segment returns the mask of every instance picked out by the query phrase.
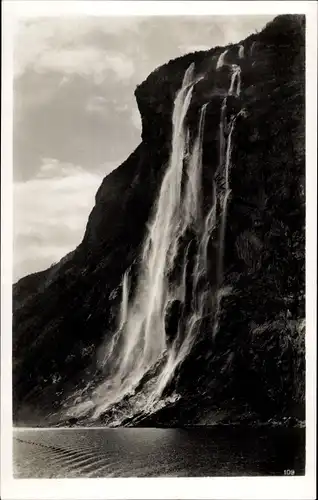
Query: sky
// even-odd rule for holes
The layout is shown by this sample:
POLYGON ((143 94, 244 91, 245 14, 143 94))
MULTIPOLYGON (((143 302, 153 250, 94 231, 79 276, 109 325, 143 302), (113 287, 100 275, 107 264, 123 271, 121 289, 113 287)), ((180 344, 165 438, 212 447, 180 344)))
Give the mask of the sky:
POLYGON ((14 44, 14 132, 13 136, 14 214, 14 260, 13 281, 26 275, 44 269, 57 262, 80 243, 84 233, 88 216, 94 205, 94 196, 104 176, 122 163, 140 142, 141 122, 133 91, 155 68, 180 55, 240 41, 253 32, 261 30, 274 16, 245 16, 165 17, 77 17, 33 18, 20 21, 14 44))

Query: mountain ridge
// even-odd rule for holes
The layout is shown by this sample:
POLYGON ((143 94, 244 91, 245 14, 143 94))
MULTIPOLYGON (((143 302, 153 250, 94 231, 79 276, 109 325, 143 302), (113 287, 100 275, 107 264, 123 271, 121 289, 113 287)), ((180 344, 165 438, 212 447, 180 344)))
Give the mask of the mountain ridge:
POLYGON ((194 136, 198 111, 208 97, 210 103, 203 147, 203 202, 208 203, 213 167, 217 162, 220 107, 229 83, 230 65, 240 63, 242 92, 239 98, 233 96, 228 99, 229 111, 244 108, 246 116, 238 123, 234 138, 231 204, 229 210, 225 252, 226 281, 236 292, 223 299, 219 336, 212 345, 207 337, 201 339, 181 367, 173 383, 181 394, 180 401, 150 417, 151 425, 176 425, 204 421, 215 406, 233 407, 238 414, 241 406, 265 419, 287 416, 304 418, 304 194, 304 54, 305 16, 278 16, 261 31, 236 44, 186 55, 171 61, 156 70, 136 89, 135 94, 142 119, 142 142, 123 164, 105 178, 97 192, 83 239, 79 246, 50 269, 22 278, 14 287, 13 352, 14 422, 46 422, 52 425, 58 423, 62 403, 81 386, 102 376, 97 367, 98 349, 106 333, 114 330, 119 307, 121 279, 127 268, 131 268, 132 287, 136 280, 141 249, 146 233, 148 220, 169 159, 171 144, 171 118, 175 94, 181 85, 184 72, 192 61, 197 75, 204 77, 195 85, 187 119, 190 131, 194 136), (216 70, 217 59, 227 50, 227 64, 216 70), (240 46, 245 56, 240 58, 240 46))

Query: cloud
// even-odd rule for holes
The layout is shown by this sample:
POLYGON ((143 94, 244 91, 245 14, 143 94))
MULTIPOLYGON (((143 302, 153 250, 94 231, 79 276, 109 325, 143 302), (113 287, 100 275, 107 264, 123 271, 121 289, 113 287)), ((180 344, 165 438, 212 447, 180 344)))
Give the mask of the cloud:
POLYGON ((88 174, 80 166, 74 165, 71 163, 64 163, 54 158, 42 158, 42 164, 35 179, 51 179, 49 178, 59 179, 67 177, 82 175, 88 174))
MULTIPOLYGON (((53 72, 59 72, 65 75, 78 74, 85 77, 92 76, 98 84, 103 81, 109 72, 113 72, 119 79, 130 79, 134 72, 133 61, 119 50, 114 50, 110 47, 99 43, 90 43, 87 39, 91 34, 98 33, 117 35, 124 29, 132 29, 138 24, 138 20, 120 19, 116 18, 111 21, 103 19, 99 21, 93 18, 79 19, 39 19, 35 21, 21 23, 15 42, 15 76, 22 76, 26 70, 32 68, 38 73, 53 72)), ((61 78, 61 83, 64 84, 69 80, 61 78)))
MULTIPOLYGON (((67 253, 75 248, 80 242, 84 234, 88 216, 95 203, 94 197, 104 175, 88 173, 78 166, 67 163, 61 163, 55 159, 45 159, 37 177, 31 180, 14 184, 14 280, 18 279, 24 275, 47 268, 53 263, 58 261, 67 253)), ((110 172, 114 166, 108 165, 110 172)))
POLYGON ((95 48, 89 47, 82 47, 80 48, 68 48, 57 50, 51 48, 47 48, 37 55, 35 59, 29 62, 28 66, 38 73, 57 72, 62 74, 60 85, 65 85, 69 80, 69 76, 75 74, 85 77, 91 77, 96 84, 102 83, 111 71, 118 79, 123 80, 130 79, 134 73, 134 64, 128 57, 122 54, 114 52, 110 52, 95 48))
POLYGON ((106 98, 102 96, 100 96, 92 95, 88 100, 85 107, 85 110, 90 113, 99 113, 104 114, 107 109, 107 107, 109 103, 109 99, 106 98))
POLYGON ((76 49, 48 50, 42 53, 33 63, 33 68, 36 72, 40 73, 52 71, 53 72, 59 72, 65 75, 77 74, 83 77, 91 77, 97 85, 102 83, 109 72, 113 72, 118 79, 130 79, 134 73, 134 66, 132 61, 124 55, 117 53, 113 53, 93 48, 78 48, 76 49))

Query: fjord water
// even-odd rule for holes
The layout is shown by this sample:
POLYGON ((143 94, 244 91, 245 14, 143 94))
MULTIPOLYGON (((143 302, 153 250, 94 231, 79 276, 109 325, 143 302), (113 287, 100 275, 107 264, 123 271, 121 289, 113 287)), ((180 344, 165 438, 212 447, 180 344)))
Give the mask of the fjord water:
POLYGON ((15 429, 13 447, 13 468, 15 478, 68 478, 145 477, 196 477, 284 475, 284 471, 297 475, 303 475, 305 471, 304 458, 305 431, 298 428, 244 429, 203 427, 188 429, 131 428, 111 429, 29 429, 21 430, 15 429))
MULTIPOLYGON (((105 334, 105 342, 100 349, 100 368, 108 374, 100 384, 85 395, 76 394, 76 403, 68 406, 67 417, 82 417, 89 414, 89 420, 98 420, 101 415, 110 410, 112 415, 108 422, 109 426, 118 426, 125 420, 139 414, 148 415, 179 398, 176 392, 163 397, 165 389, 174 376, 176 369, 187 357, 199 334, 204 316, 214 317, 211 328, 211 337, 217 334, 221 300, 229 291, 223 287, 223 265, 227 212, 231 192, 230 181, 232 144, 236 121, 242 110, 228 117, 228 95, 239 97, 241 89, 241 68, 237 65, 229 65, 229 82, 228 93, 221 103, 219 133, 219 161, 215 168, 215 174, 211 187, 211 203, 207 210, 203 211, 202 163, 205 120, 209 102, 203 103, 198 113, 196 137, 190 142, 190 131, 186 120, 195 86, 204 76, 195 74, 194 63, 186 70, 180 91, 176 94, 172 118, 172 133, 170 158, 148 225, 148 232, 143 245, 136 287, 132 295, 130 288, 130 268, 125 271, 122 281, 122 298, 118 316, 117 331, 105 334), (185 310, 189 272, 192 273, 191 305, 179 320, 172 339, 167 339, 166 322, 171 307, 177 302, 185 310), (188 251, 190 243, 196 247, 193 271, 188 270, 188 251), (209 262, 208 247, 211 238, 218 251, 214 262, 209 262), (208 270, 212 266, 217 277, 214 291, 210 288, 208 270), (124 410, 116 411, 121 402, 128 400, 124 410), (187 245, 184 239, 192 235, 187 245), (181 271, 175 272, 181 261, 181 271)), ((217 68, 225 64, 226 52, 219 57, 217 68)))

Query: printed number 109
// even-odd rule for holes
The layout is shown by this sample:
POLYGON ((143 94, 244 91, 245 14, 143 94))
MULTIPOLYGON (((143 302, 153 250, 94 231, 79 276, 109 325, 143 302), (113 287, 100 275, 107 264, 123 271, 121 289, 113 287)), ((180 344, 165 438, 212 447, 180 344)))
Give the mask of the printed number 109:
POLYGON ((294 476, 295 474, 295 470, 293 469, 288 469, 284 470, 284 475, 287 476, 294 476))

